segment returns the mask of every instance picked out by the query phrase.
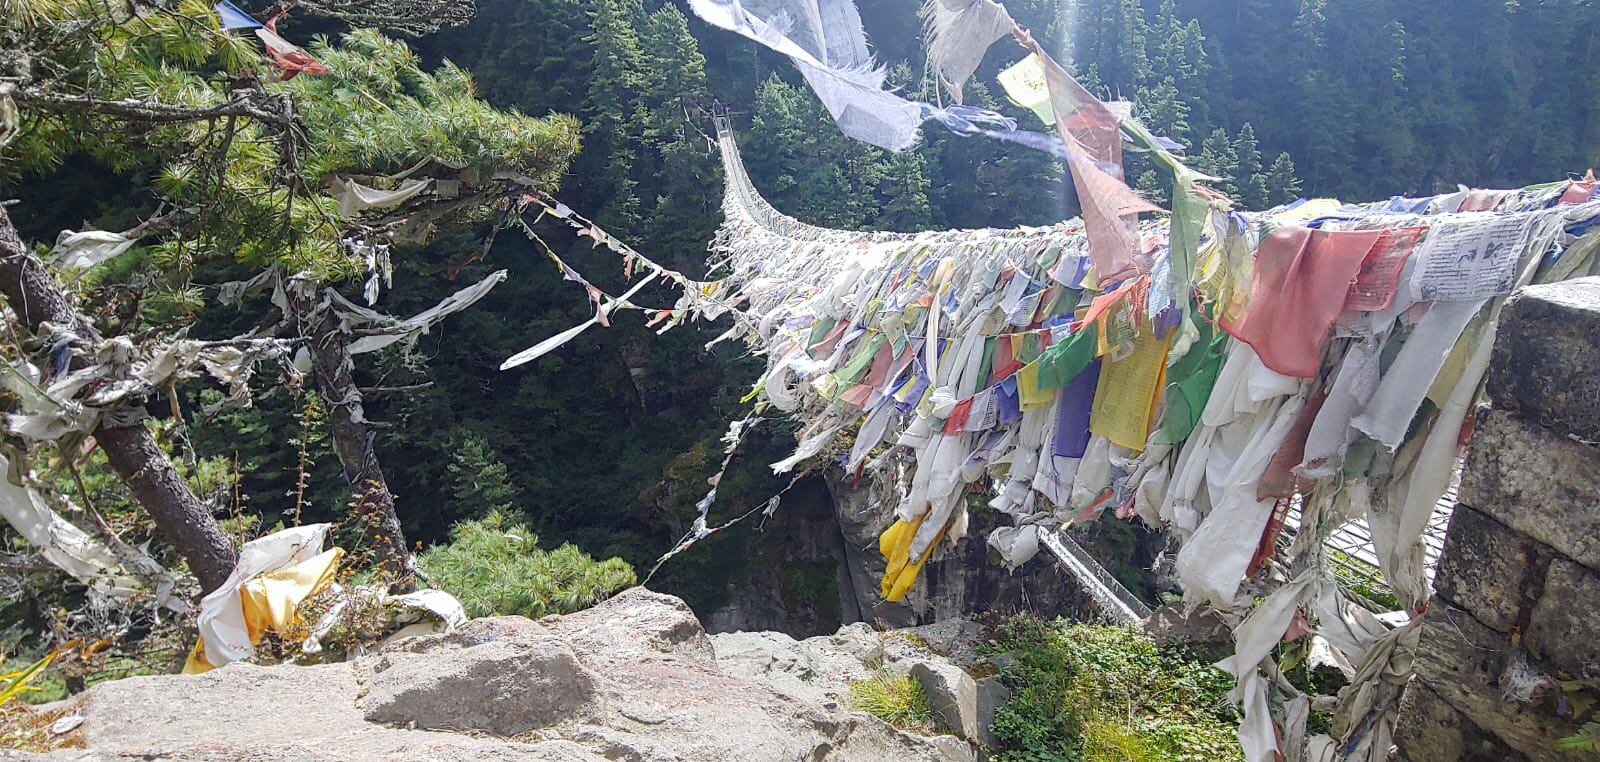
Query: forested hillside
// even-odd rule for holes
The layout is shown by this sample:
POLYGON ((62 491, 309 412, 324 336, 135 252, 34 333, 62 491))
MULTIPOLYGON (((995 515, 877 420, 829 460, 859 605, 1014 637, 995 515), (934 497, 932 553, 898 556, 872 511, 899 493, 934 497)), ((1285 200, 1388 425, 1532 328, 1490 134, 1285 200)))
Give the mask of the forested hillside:
MULTIPOLYGON (((1600 3, 1576 0, 1015 0, 1007 8, 1098 95, 1133 100, 1146 125, 1187 145, 1192 166, 1221 178, 1217 187, 1254 209, 1317 194, 1357 200, 1554 180, 1600 160, 1600 3)), ((570 541, 596 557, 620 556, 642 572, 679 537, 721 456, 720 436, 756 372, 735 346, 701 349, 720 328, 683 327, 658 337, 631 313, 526 367, 499 372, 504 357, 587 318, 592 306, 547 260, 540 244, 509 228, 484 247, 481 221, 394 256, 394 289, 383 296, 385 311, 408 316, 500 268, 510 277, 474 307, 424 337, 411 357, 387 350, 355 370, 406 536, 423 545, 444 541, 453 523, 495 514, 525 521, 549 545, 570 541)), ((845 138, 787 62, 686 15, 681 3, 635 0, 480 0, 472 23, 412 41, 427 69, 449 60, 469 73, 487 103, 536 117, 568 113, 581 122, 581 144, 555 195, 659 262, 694 275, 703 271, 706 246, 720 220, 721 168, 701 109, 714 98, 729 106, 754 183, 783 211, 833 228, 909 230, 1049 223, 1077 213, 1062 167, 1044 153, 929 128, 917 149, 896 155, 845 138)), ((351 500, 323 422, 328 407, 314 394, 276 394, 248 408, 199 417, 191 438, 202 473, 265 528, 289 516, 340 520, 351 500)), ((62 228, 121 230, 150 209, 118 189, 117 172, 135 171, 86 150, 6 175, 0 198, 23 197, 11 213, 25 238, 48 243, 62 228)), ((860 2, 868 31, 894 85, 929 100, 938 97, 924 71, 916 0, 860 2)), ((669 564, 658 587, 710 607, 752 564, 751 536, 734 531, 669 564)), ((744 513, 781 487, 763 465, 788 448, 781 426, 753 441, 722 485, 714 517, 744 513)), ((536 228, 577 270, 606 289, 622 281, 622 265, 613 254, 547 221, 536 228)), ((199 335, 232 335, 259 320, 258 314, 166 294, 199 335)), ((968 89, 968 102, 1045 127, 981 83, 1022 53, 998 44, 968 89)), ((251 276, 259 260, 199 262, 197 281, 207 286, 251 276)), ((1129 178, 1158 200, 1164 193, 1156 172, 1135 162, 1129 178)), ((294 17, 279 30, 300 40, 336 28, 294 17)), ((215 399, 187 391, 184 406, 198 410, 215 399)), ((639 301, 671 304, 672 292, 660 287, 639 301)), ((102 475, 95 499, 112 501, 110 478, 102 475)))
MULTIPOLYGON (((1099 93, 1132 99, 1150 127, 1185 143, 1195 166, 1225 179, 1218 186, 1256 209, 1304 195, 1331 195, 1360 200, 1434 192, 1463 184, 1494 188, 1557 179, 1600 158, 1600 6, 1585 1, 1218 0, 1015 0, 1006 6, 1099 93)), ((898 156, 843 137, 787 61, 685 15, 680 5, 632 0, 484 0, 473 24, 425 39, 423 50, 472 70, 486 99, 537 115, 548 109, 576 114, 585 122, 584 151, 564 185, 563 198, 650 255, 693 271, 719 218, 720 170, 703 119, 684 121, 684 108, 716 97, 732 109, 748 169, 765 195, 786 212, 832 227, 906 230, 1046 223, 1077 212, 1061 167, 1044 154, 993 141, 956 137, 930 124, 918 149, 898 156)), ((628 320, 606 333, 589 333, 552 358, 496 379, 492 360, 577 320, 585 305, 517 241, 503 237, 492 255, 497 262, 527 262, 524 274, 450 335, 477 348, 478 368, 449 345, 431 365, 437 418, 424 415, 408 441, 431 441, 424 431, 446 420, 490 441, 518 487, 517 500, 558 536, 577 531, 587 549, 644 563, 677 536, 659 509, 668 506, 685 518, 718 459, 716 441, 755 371, 698 349, 716 333, 681 329, 656 338, 628 320), (554 420, 560 445, 526 431, 554 420), (667 487, 655 484, 664 464, 681 452, 667 487), (644 368, 631 385, 626 369, 644 368)), ((901 90, 936 98, 924 68, 916 0, 884 0, 859 4, 876 52, 901 90)), ((1001 43, 968 87, 968 103, 999 109, 1036 130, 1045 126, 983 85, 1022 51, 1001 43)), ((749 491, 724 486, 714 516, 738 516, 777 488, 762 477, 765 452, 740 457, 749 491)), ((441 451, 408 464, 412 496, 444 484, 441 451)), ((703 551, 724 574, 746 550, 742 538, 718 536, 703 551)), ((617 267, 603 252, 586 265, 598 273, 617 267)), ((1156 172, 1130 173, 1159 197, 1156 172)), ((411 461, 397 438, 389 449, 411 461)))

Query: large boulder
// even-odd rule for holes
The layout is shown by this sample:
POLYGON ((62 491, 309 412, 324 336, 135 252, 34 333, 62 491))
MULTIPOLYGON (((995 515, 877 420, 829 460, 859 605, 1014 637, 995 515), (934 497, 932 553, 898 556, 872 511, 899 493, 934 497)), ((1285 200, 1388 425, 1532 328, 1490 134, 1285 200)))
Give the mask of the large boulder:
POLYGON ((436 642, 448 645, 419 648, 428 638, 411 638, 363 663, 361 706, 365 720, 382 723, 396 723, 423 729, 479 730, 509 737, 576 719, 590 719, 600 714, 594 679, 569 646, 535 626, 512 636, 496 638, 484 634, 501 623, 496 620, 477 620, 451 634, 437 637, 436 642))
POLYGON ((1600 376, 1593 371, 1600 366, 1600 343, 1594 339, 1600 332, 1600 276, 1525 287, 1508 300, 1503 310, 1487 378, 1487 390, 1495 406, 1580 441, 1600 442, 1600 376))
POLYGON ((976 681, 977 695, 977 717, 979 734, 976 739, 987 748, 998 748, 999 742, 992 729, 993 723, 998 710, 1012 695, 999 678, 991 676, 980 678, 976 681))
POLYGON ((745 632, 723 633, 712 636, 719 665, 726 672, 767 685, 775 690, 806 700, 824 704, 843 701, 850 683, 867 678, 872 670, 869 666, 883 663, 883 649, 878 636, 863 625, 848 625, 835 636, 822 636, 799 641, 779 632, 745 632))
POLYGON ((454 733, 414 730, 366 721, 357 705, 359 666, 349 663, 302 667, 285 666, 263 667, 240 662, 197 676, 172 675, 129 678, 100 684, 73 700, 72 712, 83 717, 85 722, 59 740, 83 746, 50 754, 51 760, 167 760, 187 762, 230 762, 247 759, 257 762, 343 762, 349 760, 433 760, 444 762, 475 760, 544 760, 567 762, 597 762, 604 757, 583 746, 553 739, 518 742, 454 733))

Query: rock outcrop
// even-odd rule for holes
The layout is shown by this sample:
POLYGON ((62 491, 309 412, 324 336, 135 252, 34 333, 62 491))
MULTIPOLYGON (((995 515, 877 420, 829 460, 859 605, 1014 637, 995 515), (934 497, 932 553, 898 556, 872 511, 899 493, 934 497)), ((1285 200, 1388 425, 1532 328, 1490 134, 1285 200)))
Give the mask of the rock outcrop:
POLYGON ((973 743, 994 746, 989 729, 996 707, 1010 695, 994 677, 974 677, 974 671, 984 674, 994 671, 976 649, 983 628, 970 621, 950 620, 932 625, 887 632, 875 631, 863 623, 848 624, 834 634, 798 640, 777 632, 736 632, 711 635, 719 665, 726 671, 769 686, 778 691, 826 706, 846 703, 851 683, 864 680, 880 670, 914 677, 928 697, 938 723, 947 732, 973 743))
POLYGON ((865 676, 869 661, 895 661, 906 638, 874 633, 861 625, 841 631, 828 649, 806 647, 784 635, 742 633, 710 639, 686 604, 637 587, 582 613, 533 621, 515 616, 474 620, 452 633, 403 639, 372 655, 350 662, 305 667, 235 664, 198 676, 140 677, 100 684, 60 708, 83 721, 63 739, 78 747, 41 756, 0 752, 0 759, 221 761, 226 760, 525 760, 666 762, 680 760, 973 760, 974 748, 954 736, 924 737, 904 733, 867 714, 853 711, 822 686, 865 676), (806 679, 807 670, 827 680, 806 679))

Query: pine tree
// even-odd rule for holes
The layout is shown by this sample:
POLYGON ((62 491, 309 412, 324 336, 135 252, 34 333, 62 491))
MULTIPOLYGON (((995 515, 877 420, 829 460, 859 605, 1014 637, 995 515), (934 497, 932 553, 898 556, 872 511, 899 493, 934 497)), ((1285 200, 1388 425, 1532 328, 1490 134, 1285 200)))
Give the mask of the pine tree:
POLYGON ((689 30, 685 16, 674 6, 669 4, 644 17, 639 34, 643 52, 643 63, 649 67, 645 73, 644 104, 650 112, 646 137, 652 139, 668 139, 683 123, 683 100, 702 98, 706 93, 706 62, 689 30))
POLYGON ((1119 26, 1118 17, 1122 0, 1062 0, 1063 10, 1054 14, 1062 17, 1064 37, 1060 42, 1065 57, 1057 59, 1082 80, 1091 68, 1101 70, 1115 58, 1115 34, 1119 26))
POLYGON ((685 104, 704 101, 707 91, 705 62, 681 12, 667 4, 647 17, 640 33, 646 59, 654 72, 646 89, 645 102, 650 114, 644 134, 649 156, 636 171, 653 195, 643 244, 660 254, 665 264, 692 271, 698 268, 699 255, 714 231, 720 199, 720 163, 700 130, 686 120, 685 104))
POLYGON ((1172 77, 1168 76, 1154 86, 1140 91, 1137 101, 1139 119, 1155 133, 1183 142, 1188 140, 1191 128, 1188 118, 1190 108, 1181 95, 1172 77))
MULTIPOLYGON (((865 147, 872 161, 862 181, 873 189, 877 208, 871 212, 873 218, 869 225, 874 229, 897 231, 913 231, 929 229, 933 223, 933 215, 929 197, 928 160, 924 152, 925 144, 917 149, 896 153, 865 147)), ((909 65, 903 60, 888 69, 885 86, 903 90, 916 78, 909 65)))
POLYGON ((1175 65, 1172 72, 1179 94, 1189 108, 1191 122, 1198 130, 1212 123, 1212 100, 1208 84, 1211 73, 1211 65, 1206 49, 1207 40, 1198 19, 1190 19, 1177 34, 1170 59, 1175 65))
POLYGON ((927 159, 919 152, 909 151, 904 153, 883 155, 875 173, 879 179, 874 189, 878 204, 871 227, 878 229, 903 232, 925 230, 932 227, 932 211, 928 196, 930 184, 927 175, 927 159))
POLYGON ((1203 103, 1205 99, 1205 78, 1210 71, 1204 47, 1205 39, 1198 21, 1193 19, 1186 22, 1181 18, 1175 0, 1163 0, 1152 23, 1151 56, 1154 80, 1158 81, 1165 77, 1171 77, 1183 97, 1192 104, 1203 103))
MULTIPOLYGON (((929 228, 933 224, 928 163, 922 148, 897 154, 845 137, 809 88, 790 85, 774 74, 757 93, 751 132, 743 154, 753 175, 771 178, 761 190, 780 210, 806 220, 824 220, 843 228, 911 231, 929 228)), ((909 79, 909 69, 902 64, 890 73, 890 78, 909 79)))
POLYGON ((602 201, 596 218, 614 233, 631 236, 637 233, 643 218, 643 210, 632 168, 640 155, 636 137, 647 114, 642 97, 647 87, 647 62, 636 26, 644 14, 642 0, 597 0, 590 9, 590 32, 586 40, 592 48, 592 62, 585 107, 586 131, 590 137, 585 146, 585 163, 598 165, 596 173, 600 182, 602 201))
POLYGON ((1148 27, 1140 0, 1121 0, 1116 51, 1119 66, 1115 78, 1109 84, 1116 86, 1122 91, 1113 93, 1114 97, 1131 99, 1138 90, 1148 84, 1152 78, 1152 69, 1147 49, 1148 27))
POLYGON ((831 221, 845 228, 869 225, 873 209, 867 197, 845 177, 846 166, 859 175, 865 164, 856 158, 868 152, 868 148, 841 135, 819 102, 804 88, 788 84, 774 74, 758 89, 747 150, 743 151, 752 174, 766 179, 761 190, 780 210, 805 220, 831 221))
POLYGON ((1237 198, 1238 190, 1233 179, 1238 171, 1238 162, 1233 143, 1225 129, 1218 127, 1204 141, 1201 153, 1195 158, 1194 167, 1200 171, 1217 178, 1212 184, 1217 190, 1231 197, 1237 198))
POLYGON ((417 41, 426 58, 446 58, 473 72, 484 93, 491 95, 494 102, 519 107, 526 113, 579 113, 583 109, 591 60, 588 45, 590 15, 587 0, 476 0, 477 19, 465 28, 448 30, 417 41))
MULTIPOLYGON (((1025 150, 999 141, 958 136, 936 129, 924 130, 929 143, 922 153, 929 159, 926 165, 930 186, 928 194, 933 213, 933 225, 946 228, 1014 227, 1025 224, 1041 224, 1059 220, 1064 214, 1055 187, 1065 179, 1062 167, 1049 155, 1041 151, 1025 150), (944 181, 946 176, 971 179, 951 182, 944 181), (1019 188, 1036 189, 1030 193, 1016 193, 1019 188)), ((1034 118, 1015 106, 997 101, 982 81, 975 80, 967 84, 967 103, 977 107, 1013 114, 1025 119, 1034 118)))
POLYGON ((451 438, 453 444, 450 462, 447 468, 451 506, 456 515, 481 515, 492 512, 508 515, 518 514, 519 492, 509 481, 507 468, 482 435, 467 429, 460 429, 451 438))
POLYGON ((645 74, 646 58, 636 24, 644 15, 642 0, 595 0, 590 9, 590 31, 585 40, 592 48, 591 73, 586 107, 590 131, 615 140, 626 133, 625 125, 632 117, 648 84, 645 74))
MULTIPOLYGON (((306 53, 327 69, 283 80, 245 37, 225 34, 211 6, 191 1, 134 10, 118 3, 30 3, 24 13, 0 16, 0 44, 9 51, 7 94, 21 109, 25 122, 0 172, 23 187, 71 156, 98 159, 126 185, 103 191, 160 201, 161 213, 127 232, 142 243, 139 268, 101 270, 82 287, 116 292, 132 274, 141 289, 202 296, 192 279, 200 265, 226 262, 299 274, 287 285, 286 325, 313 351, 311 380, 332 404, 327 424, 357 507, 351 515, 384 569, 403 581, 411 556, 363 414, 347 341, 333 309, 309 309, 332 300, 320 290, 366 272, 355 246, 426 238, 429 226, 400 233, 409 220, 445 227, 488 219, 529 188, 496 178, 510 173, 540 191, 553 188, 577 148, 577 123, 567 116, 535 118, 495 109, 477 98, 470 75, 448 62, 430 73, 410 48, 368 28, 310 42, 306 53), (323 189, 330 179, 350 179, 391 189, 392 174, 409 168, 410 178, 458 181, 465 193, 421 195, 397 208, 350 209, 323 189)), ((231 543, 150 437, 144 427, 100 428, 92 432, 113 463, 208 590, 226 578, 234 560, 231 543)), ((26 276, 44 270, 26 251, 6 215, 0 212, 0 275, 22 331, 36 330, 43 319, 90 337, 121 334, 145 349, 190 326, 142 305, 98 330, 62 296, 54 279, 26 276)), ((431 23, 421 5, 417 16, 403 21, 403 29, 431 23)), ((101 303, 108 297, 90 291, 84 303, 101 303)))
POLYGON ((1327 23, 1326 6, 1327 0, 1300 0, 1299 12, 1293 24, 1294 31, 1301 44, 1305 45, 1307 54, 1316 55, 1322 53, 1326 42, 1325 29, 1327 23))
POLYGON ((1178 77, 1187 63, 1182 49, 1184 25, 1178 14, 1175 0, 1162 0, 1157 10, 1155 18, 1150 24, 1153 40, 1152 64, 1157 75, 1178 77))
POLYGON ((1134 187, 1147 199, 1161 206, 1167 206, 1170 202, 1170 184, 1162 172, 1152 169, 1147 169, 1137 175, 1134 187))
POLYGON ((1236 160, 1236 167, 1233 175, 1234 185, 1238 193, 1237 201, 1245 208, 1255 210, 1265 208, 1268 196, 1261 155, 1252 125, 1246 121, 1234 142, 1234 152, 1236 160))
POLYGON ((1300 197, 1301 184, 1296 175, 1293 161, 1287 151, 1279 154, 1266 171, 1264 182, 1267 194, 1266 206, 1275 206, 1291 202, 1300 197))

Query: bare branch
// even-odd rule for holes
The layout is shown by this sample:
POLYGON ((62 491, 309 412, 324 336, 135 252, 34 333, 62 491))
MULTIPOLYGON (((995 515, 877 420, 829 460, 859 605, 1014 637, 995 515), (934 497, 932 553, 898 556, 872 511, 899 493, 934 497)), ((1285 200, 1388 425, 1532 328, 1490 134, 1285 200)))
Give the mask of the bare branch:
POLYGON ((193 218, 193 211, 174 209, 148 219, 122 233, 123 237, 132 238, 159 237, 175 230, 193 218))
POLYGON ((433 387, 433 382, 423 382, 418 384, 384 387, 364 387, 359 390, 364 398, 368 398, 386 395, 401 394, 433 387))
POLYGON ((86 113, 102 115, 133 122, 152 124, 166 124, 208 120, 228 116, 250 118, 266 124, 287 128, 293 124, 293 114, 282 98, 257 90, 235 90, 227 101, 209 107, 197 108, 179 106, 153 101, 127 100, 109 100, 85 96, 59 94, 20 86, 11 94, 18 105, 31 106, 48 113, 86 113))
POLYGON ((415 37, 431 34, 445 27, 464 25, 474 17, 476 10, 474 0, 299 0, 293 5, 313 14, 338 19, 356 27, 375 27, 415 37))

